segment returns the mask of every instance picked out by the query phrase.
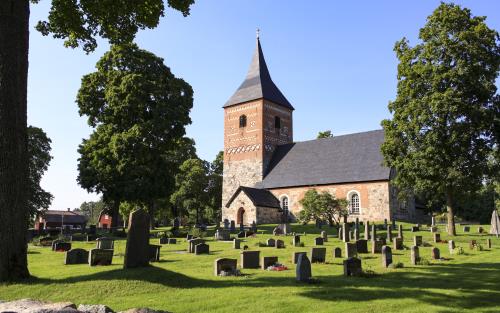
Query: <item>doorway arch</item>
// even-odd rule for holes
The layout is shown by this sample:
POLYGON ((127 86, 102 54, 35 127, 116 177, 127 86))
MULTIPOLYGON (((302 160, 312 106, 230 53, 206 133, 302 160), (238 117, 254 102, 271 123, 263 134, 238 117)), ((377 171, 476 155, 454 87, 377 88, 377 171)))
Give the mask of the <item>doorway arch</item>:
POLYGON ((243 223, 244 225, 245 215, 245 209, 242 207, 241 206, 238 210, 237 215, 237 224, 241 224, 243 223))

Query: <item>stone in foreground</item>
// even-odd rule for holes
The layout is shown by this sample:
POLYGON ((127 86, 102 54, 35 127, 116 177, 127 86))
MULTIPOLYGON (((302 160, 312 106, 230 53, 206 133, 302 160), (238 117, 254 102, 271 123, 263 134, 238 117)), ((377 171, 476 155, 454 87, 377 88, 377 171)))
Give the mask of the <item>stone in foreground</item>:
POLYGON ((148 213, 143 209, 139 209, 132 212, 129 217, 129 223, 124 260, 124 269, 129 268, 144 267, 149 265, 150 257, 149 237, 150 237, 149 231, 150 227, 150 218, 148 213))
POLYGON ((343 261, 344 275, 345 276, 358 276, 362 274, 362 271, 361 260, 353 257, 354 258, 349 258, 343 261))
POLYGON ((296 280, 300 282, 310 282, 312 277, 311 267, 311 263, 308 258, 306 254, 300 254, 298 260, 296 268, 296 280))

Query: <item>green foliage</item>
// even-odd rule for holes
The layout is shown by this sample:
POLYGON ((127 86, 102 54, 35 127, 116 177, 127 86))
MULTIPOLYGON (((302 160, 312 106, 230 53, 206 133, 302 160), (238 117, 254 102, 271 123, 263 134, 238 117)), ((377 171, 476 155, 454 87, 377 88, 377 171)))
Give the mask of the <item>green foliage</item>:
POLYGON ((74 210, 77 212, 87 217, 88 219, 88 224, 92 224, 96 225, 98 223, 98 219, 101 212, 106 208, 105 204, 101 198, 99 201, 95 201, 83 202, 78 209, 74 210))
POLYGON ((44 190, 40 185, 41 180, 43 175, 48 168, 53 156, 50 155, 51 147, 51 140, 42 129, 30 125, 27 130, 28 139, 29 183, 28 211, 30 216, 33 217, 41 211, 47 210, 51 203, 53 198, 52 194, 44 190))
POLYGON ((463 248, 458 246, 454 248, 452 252, 453 255, 461 255, 465 254, 465 252, 463 248))
POLYGON ((207 232, 205 231, 203 231, 199 228, 193 227, 189 232, 189 234, 193 235, 193 237, 203 238, 207 236, 207 232))
POLYGON ((328 138, 333 137, 333 135, 331 131, 332 130, 328 130, 324 131, 320 131, 317 136, 318 139, 323 138, 328 138))
MULTIPOLYGON (((52 5, 47 21, 39 21, 36 27, 43 35, 53 34, 54 38, 65 39, 64 46, 75 48, 80 46, 88 53, 96 50, 98 36, 108 39, 113 44, 131 43, 139 29, 154 28, 158 25, 160 18, 164 16, 165 8, 163 0, 134 1, 126 0, 52 0, 52 5)), ((190 12, 190 7, 195 0, 167 0, 168 6, 180 12, 186 17, 190 12)))
POLYGON ((454 198, 462 192, 478 190, 486 174, 493 172, 488 160, 493 152, 494 145, 498 144, 500 107, 500 101, 495 84, 500 64, 500 51, 498 32, 487 27, 484 17, 474 17, 469 10, 453 4, 442 3, 427 20, 427 24, 420 30, 419 36, 421 43, 411 48, 406 38, 396 43, 394 50, 399 58, 397 96, 388 106, 394 118, 382 121, 386 136, 382 149, 386 165, 396 169, 395 185, 404 193, 411 190, 417 193, 426 193, 437 199, 446 200, 449 213, 450 232, 454 234, 453 211, 454 198))
POLYGON ((393 269, 404 268, 404 264, 401 262, 393 262, 395 263, 391 263, 389 266, 389 268, 393 269))
POLYGON ((119 212, 121 216, 122 216, 124 220, 127 220, 131 213, 139 208, 136 204, 130 202, 124 201, 120 203, 119 208, 119 212))
POLYGON ((326 221, 331 225, 336 224, 338 225, 341 217, 348 214, 347 209, 348 201, 344 199, 337 199, 332 195, 326 191, 319 193, 314 189, 309 189, 300 201, 301 206, 302 205, 303 209, 299 214, 298 218, 302 223, 306 223, 312 220, 319 220, 326 221))
POLYGON ((209 172, 208 195, 209 201, 207 209, 207 215, 211 220, 216 221, 216 220, 220 221, 222 214, 221 210, 222 202, 222 193, 223 171, 223 158, 224 154, 221 150, 217 155, 214 161, 210 165, 209 172))
POLYGON ((97 71, 84 76, 77 98, 80 114, 88 116, 88 124, 96 128, 91 136, 83 141, 78 150, 81 155, 78 166, 79 171, 78 182, 86 191, 102 193, 104 201, 118 203, 124 201, 135 203, 142 203, 152 212, 156 200, 168 196, 174 187, 174 179, 179 155, 189 154, 192 150, 191 140, 184 138, 185 126, 191 122, 189 114, 193 101, 193 91, 189 84, 173 75, 162 59, 149 52, 139 49, 134 43, 121 46, 114 46, 97 62, 97 71), (184 153, 179 153, 180 148, 184 153))

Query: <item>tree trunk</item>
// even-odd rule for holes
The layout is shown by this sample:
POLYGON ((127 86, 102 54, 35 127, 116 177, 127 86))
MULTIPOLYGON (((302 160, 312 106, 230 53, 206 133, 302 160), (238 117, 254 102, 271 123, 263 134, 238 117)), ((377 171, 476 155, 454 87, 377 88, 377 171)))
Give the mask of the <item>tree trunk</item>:
POLYGON ((14 280, 29 277, 29 273, 27 265, 27 234, 29 215, 27 207, 28 193, 27 187, 28 167, 27 144, 27 92, 29 25, 29 0, 0 0, 0 7, 0 281, 14 280))
POLYGON ((447 190, 446 195, 447 216, 448 234, 451 236, 456 236, 455 224, 454 219, 453 198, 452 192, 447 190))
POLYGON ((111 215, 111 222, 110 233, 114 230, 112 229, 116 229, 121 226, 120 225, 119 221, 120 217, 119 208, 119 201, 113 201, 112 203, 110 215, 111 215))

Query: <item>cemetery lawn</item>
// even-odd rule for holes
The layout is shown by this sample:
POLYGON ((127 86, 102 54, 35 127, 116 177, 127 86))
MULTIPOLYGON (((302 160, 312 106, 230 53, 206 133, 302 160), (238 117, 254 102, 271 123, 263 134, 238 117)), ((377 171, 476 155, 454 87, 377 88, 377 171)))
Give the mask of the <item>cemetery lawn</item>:
MULTIPOLYGON (((29 267, 33 278, 21 283, 9 284, 0 284, 0 301, 29 298, 53 301, 69 301, 79 304, 105 304, 116 311, 136 307, 147 307, 175 312, 316 312, 500 312, 500 240, 486 234, 477 234, 477 226, 471 226, 471 232, 464 234, 461 227, 457 225, 456 245, 464 249, 465 255, 450 255, 447 243, 433 243, 429 230, 413 233, 409 232, 410 224, 404 224, 404 243, 406 250, 393 251, 393 261, 404 263, 404 268, 392 269, 381 268, 381 255, 361 254, 363 270, 375 271, 376 275, 369 277, 343 277, 342 259, 333 259, 333 247, 341 247, 344 256, 344 244, 336 238, 330 238, 325 244, 327 251, 327 264, 312 264, 312 275, 319 280, 319 284, 300 284, 295 281, 295 267, 291 261, 292 251, 310 251, 315 237, 319 236, 320 230, 311 225, 304 226, 292 225, 293 231, 309 233, 301 238, 306 247, 291 247, 291 237, 283 237, 287 248, 281 249, 255 246, 259 242, 264 243, 270 236, 273 225, 266 225, 258 228, 267 232, 263 235, 245 239, 241 246, 247 245, 253 250, 261 250, 261 256, 278 256, 280 261, 290 269, 282 272, 272 272, 259 269, 243 269, 243 277, 215 277, 213 265, 216 258, 226 257, 239 259, 239 250, 233 250, 231 242, 214 242, 209 237, 210 255, 196 255, 186 253, 187 244, 185 239, 180 239, 176 245, 163 245, 161 249, 161 261, 147 268, 122 270, 125 240, 116 240, 113 266, 91 267, 87 265, 63 265, 64 253, 50 251, 48 247, 29 246, 29 267), (420 254, 430 265, 410 266, 410 247, 415 234, 422 235, 426 246, 420 248, 420 254), (446 260, 431 260, 431 245, 437 246, 446 260), (484 251, 470 250, 467 243, 473 238, 484 247, 484 251), (492 238, 492 249, 486 249, 485 238, 492 238)), ((73 247, 92 249, 96 243, 73 242, 73 247)), ((440 226, 441 240, 448 240, 444 226, 440 226)), ((323 227, 331 235, 337 232, 328 227, 323 227)), ((152 243, 157 244, 159 239, 151 239, 152 243)), ((383 235, 384 231, 378 231, 378 235, 383 235)), ((490 226, 483 226, 487 232, 490 226)))

